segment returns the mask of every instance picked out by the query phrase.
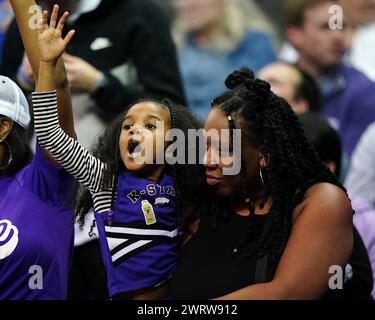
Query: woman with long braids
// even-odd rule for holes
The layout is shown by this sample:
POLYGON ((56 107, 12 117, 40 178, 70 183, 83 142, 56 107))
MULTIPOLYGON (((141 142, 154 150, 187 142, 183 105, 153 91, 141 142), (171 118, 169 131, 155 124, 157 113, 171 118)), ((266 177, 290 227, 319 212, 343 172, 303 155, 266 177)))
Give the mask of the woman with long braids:
MULTIPOLYGON (((223 158, 236 157, 235 153, 226 154, 213 147, 212 138, 207 136, 208 145, 205 160, 207 180, 213 191, 209 206, 205 207, 205 214, 191 224, 191 231, 186 240, 179 263, 172 281, 172 297, 180 299, 315 299, 323 297, 328 291, 340 285, 345 266, 351 254, 353 244, 352 209, 344 188, 318 158, 311 144, 307 141, 295 114, 285 101, 271 92, 269 84, 254 77, 253 73, 246 68, 232 73, 225 82, 228 90, 212 102, 213 107, 205 122, 205 130, 216 129, 241 129, 241 173, 231 176, 223 174, 224 165, 223 158), (214 158, 220 159, 215 165, 214 158)), ((220 144, 226 139, 220 135, 220 144)))
MULTIPOLYGON (((115 119, 100 139, 93 156, 75 140, 66 135, 60 127, 57 116, 56 96, 54 82, 56 63, 74 34, 73 30, 69 31, 64 39, 61 35, 65 20, 65 16, 57 23, 58 7, 55 6, 48 26, 48 12, 44 10, 39 35, 39 44, 41 55, 39 78, 33 98, 35 128, 40 144, 49 151, 56 160, 87 189, 79 201, 79 210, 81 218, 93 204, 98 229, 103 259, 107 274, 109 294, 113 299, 158 299, 168 295, 169 279, 174 272, 179 250, 178 213, 197 201, 193 199, 199 186, 195 183, 203 174, 199 175, 200 166, 176 165, 165 164, 167 155, 164 151, 169 144, 167 135, 169 130, 179 128, 187 137, 187 129, 199 128, 199 123, 186 108, 175 105, 168 100, 158 101, 144 100, 131 105, 115 119), (153 150, 152 155, 142 154, 146 150, 153 150), (87 193, 91 194, 92 199, 88 199, 87 193)), ((185 140, 185 150, 189 147, 185 140)))
MULTIPOLYGON (((73 211, 68 200, 73 190, 73 180, 63 168, 59 167, 48 151, 37 144, 34 157, 26 141, 26 130, 30 123, 30 116, 28 103, 23 93, 11 79, 0 76, 0 300, 55 300, 66 299, 70 265, 70 259, 73 247, 73 211)), ((10 0, 12 5, 34 73, 37 79, 40 58, 37 44, 38 32, 28 27, 29 8, 36 3, 31 0, 10 0)), ((63 64, 59 63, 56 80, 52 79, 56 86, 59 99, 59 120, 64 131, 74 137, 73 119, 69 107, 69 93, 64 76, 63 64)))

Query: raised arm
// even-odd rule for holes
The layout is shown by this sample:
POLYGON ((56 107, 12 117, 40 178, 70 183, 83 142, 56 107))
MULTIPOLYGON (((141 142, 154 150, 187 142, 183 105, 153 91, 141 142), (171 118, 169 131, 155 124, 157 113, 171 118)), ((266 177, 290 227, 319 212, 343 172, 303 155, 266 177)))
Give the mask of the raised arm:
POLYGON ((35 76, 36 78, 38 77, 40 56, 39 54, 38 39, 38 34, 37 30, 32 28, 29 24, 30 19, 29 8, 36 5, 35 0, 10 0, 11 5, 19 28, 24 46, 35 76))
MULTIPOLYGON (((104 191, 101 182, 102 176, 106 165, 93 156, 74 139, 66 134, 60 127, 57 114, 55 83, 54 83, 57 61, 61 56, 74 34, 73 30, 68 33, 63 40, 61 33, 68 15, 66 11, 57 24, 58 8, 56 4, 51 15, 50 23, 48 26, 48 12, 44 10, 42 19, 39 29, 38 39, 40 51, 40 68, 36 91, 32 94, 34 111, 35 130, 41 146, 47 150, 57 161, 64 168, 80 182, 88 188, 93 194, 110 191, 111 187, 104 191)), ((97 205, 95 209, 99 212, 107 210, 108 202, 106 202, 104 209, 97 205)))
MULTIPOLYGON (((29 24, 31 16, 29 10, 32 6, 36 6, 36 2, 33 0, 10 0, 20 31, 25 49, 33 70, 36 82, 39 77, 40 59, 40 55, 38 43, 38 30, 30 25, 29 24)), ((58 102, 58 109, 59 123, 62 129, 71 137, 75 137, 71 100, 67 79, 64 66, 62 59, 59 59, 56 65, 56 69, 55 78, 52 79, 52 82, 55 86, 57 92, 58 102)), ((44 152, 50 161, 57 164, 53 157, 46 151, 44 149, 44 152)))
POLYGON ((62 53, 65 51, 66 47, 74 35, 75 31, 71 29, 64 39, 62 37, 62 31, 69 13, 65 12, 57 24, 58 13, 59 11, 59 6, 55 5, 51 14, 50 22, 48 25, 48 13, 45 9, 42 14, 42 20, 39 21, 37 42, 39 46, 39 56, 40 60, 39 65, 39 70, 37 82, 37 91, 51 91, 56 89, 55 79, 58 66, 62 53))

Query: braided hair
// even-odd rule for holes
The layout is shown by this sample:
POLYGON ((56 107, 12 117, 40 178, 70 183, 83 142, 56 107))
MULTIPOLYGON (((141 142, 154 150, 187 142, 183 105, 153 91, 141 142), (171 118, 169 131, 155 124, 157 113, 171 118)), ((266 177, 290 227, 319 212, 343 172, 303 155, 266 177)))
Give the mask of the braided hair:
MULTIPOLYGON (((112 187, 112 209, 116 198, 119 175, 126 169, 120 155, 119 141, 124 118, 130 108, 136 104, 143 102, 152 102, 163 108, 167 108, 170 113, 171 129, 181 129, 186 138, 188 135, 188 129, 201 129, 201 123, 186 107, 175 104, 169 99, 158 100, 148 99, 143 99, 131 104, 126 110, 117 116, 107 128, 92 151, 92 154, 106 164, 106 169, 101 183, 103 188, 112 187)), ((188 149, 196 146, 185 139, 185 163, 179 163, 172 165, 167 164, 164 172, 171 176, 174 182, 179 216, 179 225, 181 230, 187 229, 190 222, 193 218, 194 214, 198 211, 197 207, 199 196, 206 187, 205 181, 204 168, 202 165, 189 165, 187 159, 189 154, 188 149)), ((80 186, 76 203, 76 221, 83 227, 86 215, 93 206, 92 196, 87 188, 80 186)), ((95 225, 95 220, 90 231, 90 235, 95 225)), ((194 163, 199 163, 198 160, 194 163)))
MULTIPOLYGON (((233 131, 235 118, 241 126, 243 142, 257 148, 262 147, 267 159, 267 195, 272 198, 272 205, 260 240, 256 246, 252 246, 247 253, 247 257, 253 256, 261 257, 268 253, 272 259, 278 259, 283 252, 291 230, 293 209, 301 202, 307 189, 314 184, 320 182, 328 182, 336 185, 346 192, 345 188, 337 181, 335 177, 319 159, 311 144, 307 140, 296 115, 286 101, 272 93, 267 82, 255 78, 253 73, 248 68, 243 68, 230 74, 224 83, 228 90, 212 101, 212 106, 221 110, 228 116, 229 126, 233 131)), ((242 191, 245 203, 250 212, 248 233, 238 248, 239 251, 248 244, 251 238, 254 222, 254 205, 248 198, 248 192, 249 186, 245 178, 246 164, 242 159, 241 175, 242 183, 242 191)), ((216 209, 211 215, 218 215, 216 209)), ((219 218, 215 217, 214 221, 219 218)))

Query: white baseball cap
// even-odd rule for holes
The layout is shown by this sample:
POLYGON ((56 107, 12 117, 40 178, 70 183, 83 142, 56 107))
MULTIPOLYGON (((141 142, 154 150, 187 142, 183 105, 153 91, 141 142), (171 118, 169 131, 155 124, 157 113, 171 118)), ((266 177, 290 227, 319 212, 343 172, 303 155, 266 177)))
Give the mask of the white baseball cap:
POLYGON ((7 77, 3 76, 0 76, 0 115, 3 115, 11 119, 26 129, 30 125, 30 120, 29 105, 25 96, 21 90, 16 83, 7 77))

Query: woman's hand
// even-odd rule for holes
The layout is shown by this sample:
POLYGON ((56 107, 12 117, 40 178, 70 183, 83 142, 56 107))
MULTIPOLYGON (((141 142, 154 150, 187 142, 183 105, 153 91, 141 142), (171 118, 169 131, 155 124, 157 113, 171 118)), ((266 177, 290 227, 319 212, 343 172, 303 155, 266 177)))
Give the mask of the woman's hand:
POLYGON ((42 19, 39 26, 39 31, 38 38, 41 60, 42 62, 49 63, 56 63, 65 50, 68 44, 71 40, 75 32, 74 30, 69 31, 69 32, 63 40, 62 35, 62 31, 66 22, 69 13, 65 12, 61 18, 56 26, 59 9, 59 5, 54 5, 53 10, 51 16, 50 23, 48 26, 48 10, 43 11, 42 19))

